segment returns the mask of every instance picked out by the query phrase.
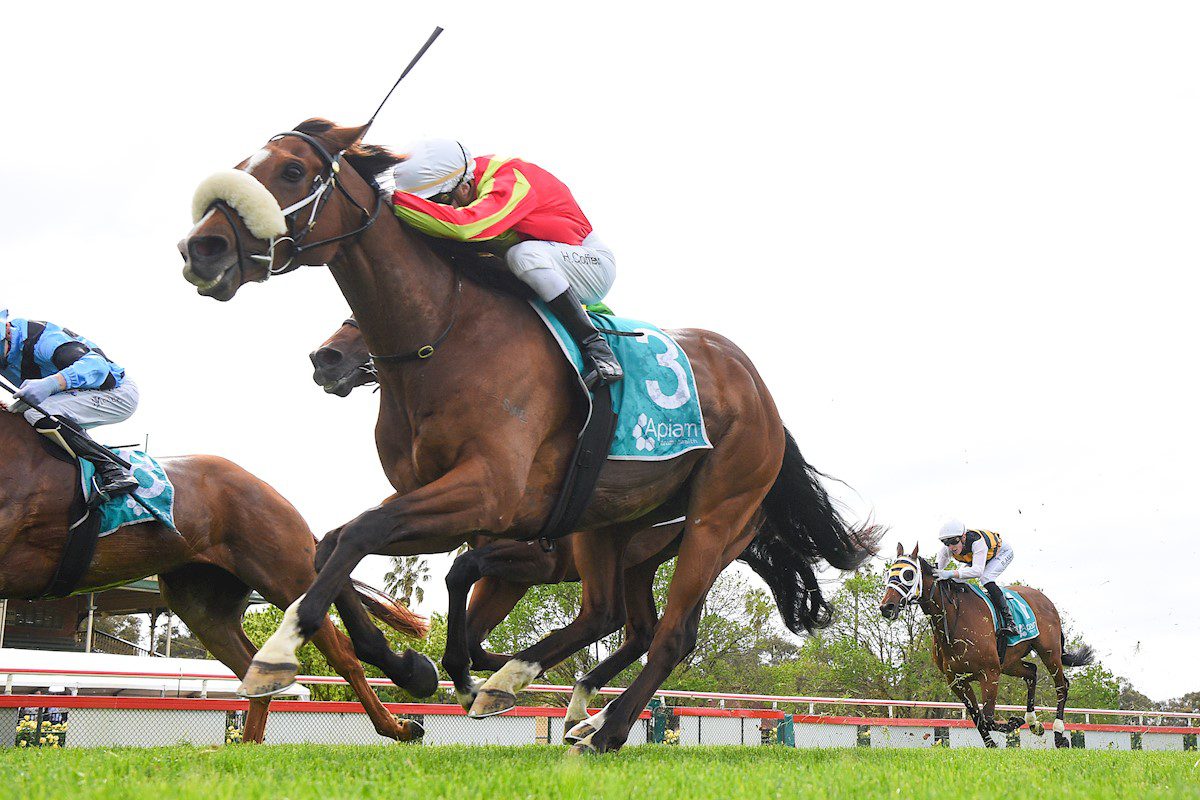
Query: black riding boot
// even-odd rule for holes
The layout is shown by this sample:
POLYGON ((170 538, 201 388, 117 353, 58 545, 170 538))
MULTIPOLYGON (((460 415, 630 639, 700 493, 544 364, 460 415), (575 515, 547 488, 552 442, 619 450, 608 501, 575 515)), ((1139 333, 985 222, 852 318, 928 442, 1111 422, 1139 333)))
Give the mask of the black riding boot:
POLYGON ((994 582, 988 582, 984 587, 997 610, 1001 623, 997 630, 997 635, 1012 636, 1016 634, 1016 625, 1006 598, 998 585, 994 582))
POLYGON ((47 417, 43 417, 34 424, 35 429, 52 440, 71 455, 88 460, 96 467, 98 494, 104 500, 117 496, 131 493, 139 487, 139 482, 124 467, 112 460, 111 454, 92 439, 83 429, 67 423, 59 424, 47 417))
POLYGON ((622 379, 623 372, 604 335, 597 331, 574 291, 568 288, 565 292, 547 303, 549 308, 565 327, 568 332, 583 350, 586 360, 590 360, 593 370, 584 377, 585 383, 590 390, 597 386, 615 383, 622 379))

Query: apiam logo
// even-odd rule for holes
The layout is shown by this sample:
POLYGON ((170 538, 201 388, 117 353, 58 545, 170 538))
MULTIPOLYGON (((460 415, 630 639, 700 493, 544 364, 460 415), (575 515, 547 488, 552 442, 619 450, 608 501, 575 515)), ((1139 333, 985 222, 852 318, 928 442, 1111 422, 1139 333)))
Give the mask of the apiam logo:
POLYGON ((633 429, 632 434, 636 442, 636 448, 638 451, 649 450, 653 450, 655 446, 655 441, 652 437, 655 427, 653 421, 644 414, 640 414, 637 423, 633 429))

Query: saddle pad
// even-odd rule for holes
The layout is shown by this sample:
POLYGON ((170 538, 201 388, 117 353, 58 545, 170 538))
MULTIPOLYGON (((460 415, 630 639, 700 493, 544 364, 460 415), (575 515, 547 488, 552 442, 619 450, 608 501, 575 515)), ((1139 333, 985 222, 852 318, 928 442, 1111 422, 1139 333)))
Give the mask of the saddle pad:
MULTIPOLYGON (((1006 587, 1002 587, 1002 591, 1008 602, 1016 627, 1017 632, 1015 636, 1007 637, 1007 645, 1013 645, 1037 637, 1039 633, 1038 625, 1032 610, 1024 598, 1017 593, 1006 587)), ((965 584, 985 601, 993 619, 994 629, 998 627, 998 619, 996 611, 990 599, 982 588, 973 583, 965 584)))
MULTIPOLYGON (((606 337, 625 373, 624 379, 610 389, 617 423, 608 459, 646 461, 668 460, 695 449, 712 449, 705 428, 693 373, 687 356, 671 337, 655 326, 648 323, 602 314, 591 314, 596 329, 635 332, 640 336, 610 336, 606 337)), ((530 301, 578 373, 584 368, 580 348, 557 319, 541 301, 530 301)))
MULTIPOLYGON (((158 462, 144 452, 131 449, 114 450, 122 458, 131 464, 133 476, 139 481, 140 487, 135 493, 137 497, 126 495, 115 497, 100 506, 100 537, 105 536, 124 526, 157 520, 175 529, 173 514, 174 489, 163 468, 158 462)), ((94 481, 95 467, 90 461, 80 459, 80 463, 84 497, 90 500, 95 491, 94 481)))

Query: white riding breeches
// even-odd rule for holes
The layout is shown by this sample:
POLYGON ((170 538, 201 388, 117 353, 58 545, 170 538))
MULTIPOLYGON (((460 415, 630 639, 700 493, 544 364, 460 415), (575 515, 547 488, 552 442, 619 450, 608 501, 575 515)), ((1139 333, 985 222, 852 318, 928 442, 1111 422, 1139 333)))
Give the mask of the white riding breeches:
POLYGON ((612 252, 593 232, 578 246, 546 241, 531 240, 520 243, 507 250, 506 261, 511 271, 521 280, 530 286, 541 299, 548 302, 562 294, 568 287, 573 289, 585 305, 599 302, 607 294, 615 279, 615 260, 612 252))
MULTIPOLYGON (((128 419, 136 410, 139 400, 139 391, 136 383, 126 378, 119 387, 108 390, 91 390, 81 389, 65 391, 51 396, 41 403, 40 407, 50 414, 69 417, 83 428, 87 429, 102 425, 118 423, 128 419)), ((23 414, 31 425, 41 418, 42 414, 28 408, 23 414)))
POLYGON ((1014 557, 1014 551, 1008 543, 1002 543, 995 556, 987 561, 979 581, 982 586, 990 582, 996 582, 1000 574, 1011 564, 1014 557))

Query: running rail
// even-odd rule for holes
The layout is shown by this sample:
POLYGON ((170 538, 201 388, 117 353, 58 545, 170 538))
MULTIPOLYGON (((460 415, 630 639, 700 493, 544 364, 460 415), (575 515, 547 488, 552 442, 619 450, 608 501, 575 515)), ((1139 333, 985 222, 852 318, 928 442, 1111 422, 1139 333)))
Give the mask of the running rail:
MULTIPOLYGON (((722 709, 728 701, 768 703, 774 708, 781 704, 809 704, 809 715, 815 715, 817 705, 886 707, 891 718, 896 708, 933 709, 950 709, 966 714, 961 704, 948 702, 788 695, 770 695, 695 691, 659 690, 655 697, 717 701, 722 709)), ((122 671, 95 671, 0 667, 0 674, 4 679, 4 694, 13 695, 14 678, 18 675, 31 675, 61 678, 78 677, 101 678, 134 678, 182 681, 202 681, 201 694, 206 697, 208 681, 234 682, 239 680, 233 673, 122 671)), ((1130 717, 1187 719, 1189 726, 1200 727, 1200 713, 1145 710, 1128 710, 1067 707, 1064 713, 1083 714, 1089 721, 1091 715, 1130 717)), ((297 676, 296 683, 307 685, 348 685, 341 676, 297 676)), ((523 691, 530 693, 572 694, 574 686, 532 684, 523 691)), ((378 687, 394 687, 393 683, 385 678, 366 678, 367 684, 378 687)), ((996 710, 1024 712, 1026 707, 1015 705, 997 705, 996 710)), ((623 687, 604 687, 599 693, 606 695, 616 695, 624 691, 623 687)), ((440 680, 438 688, 452 690, 453 683, 440 680)), ((1037 711, 1055 712, 1054 706, 1036 706, 1037 711)))

